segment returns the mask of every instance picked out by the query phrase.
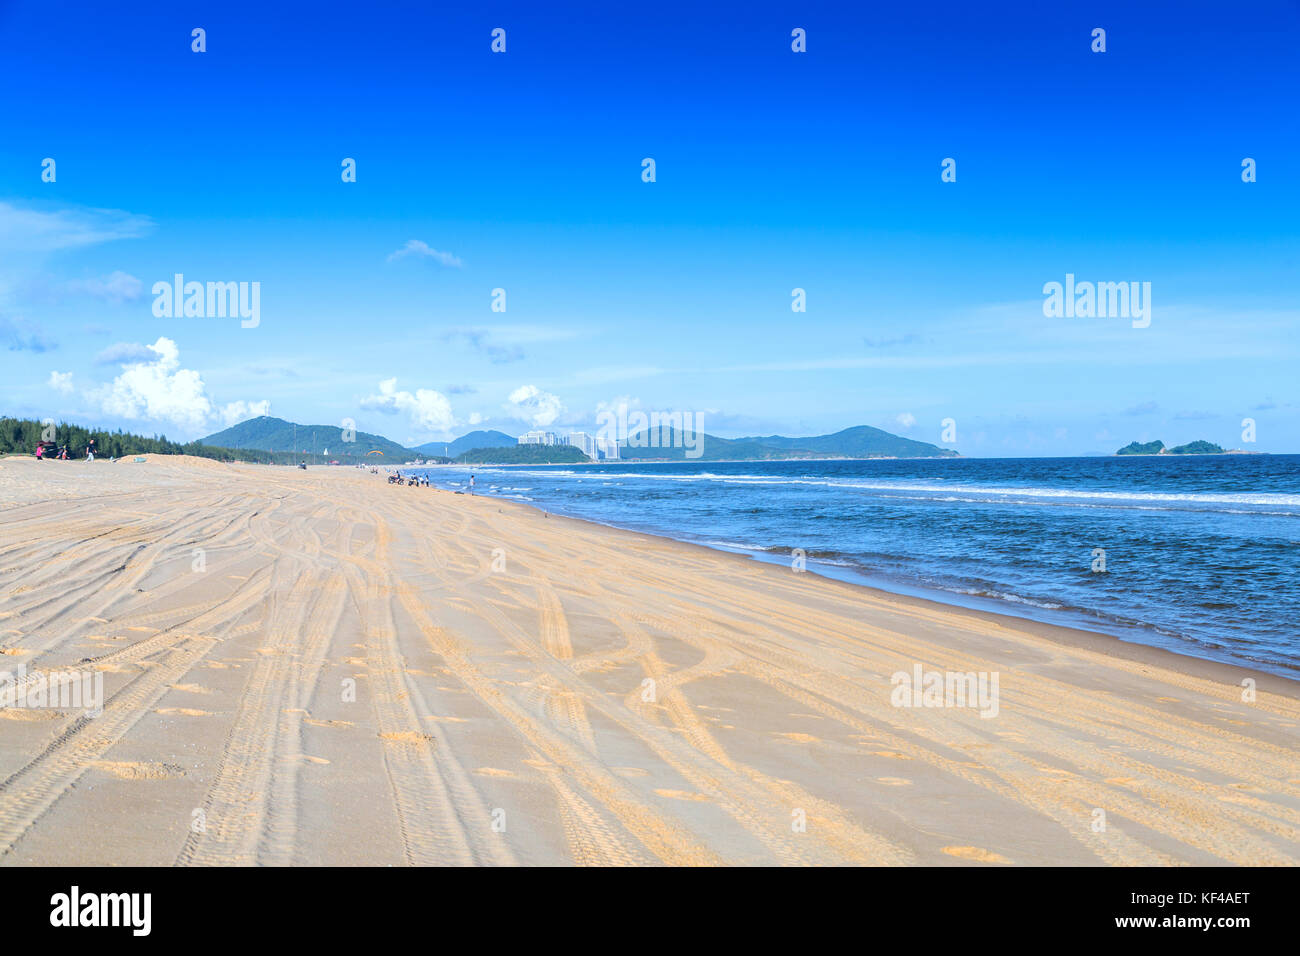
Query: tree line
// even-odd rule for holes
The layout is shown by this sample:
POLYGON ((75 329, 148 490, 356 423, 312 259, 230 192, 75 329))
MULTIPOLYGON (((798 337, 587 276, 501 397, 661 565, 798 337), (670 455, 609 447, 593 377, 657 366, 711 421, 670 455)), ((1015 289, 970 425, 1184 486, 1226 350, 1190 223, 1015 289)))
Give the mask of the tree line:
POLYGON ((246 449, 231 449, 205 445, 197 441, 184 443, 168 440, 165 435, 143 436, 117 430, 93 429, 65 422, 47 424, 36 420, 5 417, 0 419, 0 455, 26 454, 34 456, 38 442, 46 443, 45 457, 52 457, 66 446, 70 457, 83 458, 91 437, 95 439, 96 457, 113 459, 143 454, 188 455, 223 461, 244 461, 260 463, 290 464, 305 460, 319 465, 330 459, 320 455, 297 455, 291 452, 277 453, 246 449))

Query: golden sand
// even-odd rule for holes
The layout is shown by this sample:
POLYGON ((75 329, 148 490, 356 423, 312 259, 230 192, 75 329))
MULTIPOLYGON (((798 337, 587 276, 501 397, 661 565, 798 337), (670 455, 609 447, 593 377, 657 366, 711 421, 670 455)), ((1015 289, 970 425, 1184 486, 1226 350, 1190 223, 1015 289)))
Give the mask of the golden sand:
POLYGON ((513 502, 395 486, 357 469, 278 469, 151 456, 146 463, 0 461, 0 608, 6 669, 84 669, 103 676, 105 710, 92 720, 73 710, 0 711, 0 757, 0 862, 8 864, 751 864, 1024 865, 1296 864, 1300 859, 1300 708, 1294 683, 1085 634, 898 597, 683 544, 550 516, 513 502), (891 699, 891 674, 924 670, 999 675, 997 716, 969 707, 898 707, 891 699), (1255 700, 1242 699, 1244 678, 1258 681, 1255 700), (494 570, 494 549, 505 549, 505 570, 494 570))

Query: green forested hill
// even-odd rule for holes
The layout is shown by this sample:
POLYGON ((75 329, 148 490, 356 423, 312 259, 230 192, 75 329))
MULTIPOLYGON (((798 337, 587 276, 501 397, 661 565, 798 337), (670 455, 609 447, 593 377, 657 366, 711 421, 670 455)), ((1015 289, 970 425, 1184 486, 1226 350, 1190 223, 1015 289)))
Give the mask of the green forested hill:
POLYGON ((358 431, 351 442, 344 441, 343 428, 336 426, 297 424, 269 416, 262 416, 238 424, 202 439, 204 444, 237 449, 250 449, 304 455, 320 455, 343 461, 365 460, 387 464, 405 462, 422 455, 380 436, 358 431))

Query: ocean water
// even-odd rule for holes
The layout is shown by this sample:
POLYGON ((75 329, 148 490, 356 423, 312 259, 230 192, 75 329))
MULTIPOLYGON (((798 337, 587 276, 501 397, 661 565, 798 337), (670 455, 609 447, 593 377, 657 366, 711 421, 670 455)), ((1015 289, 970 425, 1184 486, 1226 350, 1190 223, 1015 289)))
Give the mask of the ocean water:
MULTIPOLYGON (((1300 678, 1300 457, 1293 455, 1167 457, 662 463, 475 468, 477 492, 530 502, 554 512, 707 545, 790 566, 793 548, 806 552, 808 571, 952 603, 1099 631, 1130 640, 1300 678), (1105 573, 1093 571, 1097 548, 1105 551, 1105 573)), ((436 468, 426 472, 439 487, 463 490, 471 469, 436 468)))

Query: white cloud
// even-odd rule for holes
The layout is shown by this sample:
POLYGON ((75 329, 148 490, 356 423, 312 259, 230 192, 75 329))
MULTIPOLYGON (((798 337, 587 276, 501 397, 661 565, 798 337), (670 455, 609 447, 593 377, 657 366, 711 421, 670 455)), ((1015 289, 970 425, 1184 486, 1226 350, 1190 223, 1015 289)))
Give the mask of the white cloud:
POLYGON ((47 384, 58 391, 65 394, 70 394, 74 391, 74 387, 72 383, 72 372, 65 372, 51 371, 47 384))
POLYGON ((250 419, 268 415, 270 411, 270 400, 265 400, 254 402, 247 402, 243 400, 239 400, 227 404, 219 411, 223 422, 228 427, 250 419))
POLYGON ((91 395, 105 413, 129 419, 146 419, 168 421, 195 430, 203 428, 213 411, 200 375, 197 371, 179 368, 179 354, 176 343, 161 336, 149 349, 154 354, 154 358, 128 364, 113 382, 93 391, 91 395))
POLYGON ((52 211, 20 208, 0 201, 0 251, 18 253, 39 253, 86 246, 119 239, 140 237, 150 231, 153 224, 147 217, 138 216, 118 210, 86 209, 68 209, 52 211))
POLYGON ((120 364, 144 361, 153 361, 154 353, 149 346, 135 343, 117 343, 100 351, 95 358, 96 364, 120 364))
POLYGON ((413 393, 408 391, 398 391, 396 377, 379 382, 379 392, 361 399, 361 407, 389 414, 406 413, 413 424, 428 431, 447 432, 456 422, 448 399, 436 390, 418 389, 413 393))
POLYGON ((83 292, 116 304, 139 299, 143 293, 143 282, 138 278, 118 270, 105 277, 82 280, 73 280, 68 287, 74 291, 83 292))
POLYGON ((506 407, 515 418, 527 421, 537 428, 551 425, 565 409, 557 395, 542 391, 533 385, 523 385, 510 393, 506 407))
POLYGON ((897 414, 896 420, 903 429, 911 429, 915 424, 916 420, 914 415, 907 412, 897 414))
POLYGON ((405 245, 388 256, 389 262, 412 255, 430 258, 447 267, 461 267, 463 264, 462 260, 450 253, 436 250, 423 241, 414 239, 408 240, 405 245))
POLYGON ((180 368, 179 351, 175 342, 165 337, 161 337, 152 345, 146 346, 150 356, 126 363, 121 373, 110 383, 88 391, 86 396, 98 404, 104 413, 134 420, 142 419, 170 423, 191 431, 204 430, 213 418, 224 418, 231 410, 240 408, 258 414, 254 409, 269 409, 269 402, 248 403, 235 401, 218 413, 209 397, 199 371, 180 368))

